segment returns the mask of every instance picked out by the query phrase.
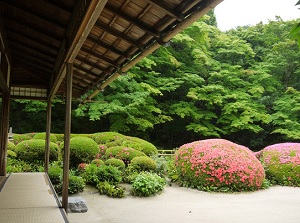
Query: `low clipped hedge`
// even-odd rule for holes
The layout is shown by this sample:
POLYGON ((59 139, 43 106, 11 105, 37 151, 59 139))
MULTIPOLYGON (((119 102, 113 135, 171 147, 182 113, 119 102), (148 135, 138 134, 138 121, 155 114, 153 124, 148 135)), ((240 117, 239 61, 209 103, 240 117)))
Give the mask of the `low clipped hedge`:
POLYGON ((91 161, 91 164, 94 164, 98 166, 103 165, 104 165, 104 161, 100 159, 95 159, 91 161))
MULTIPOLYGON (((79 137, 74 137, 70 139, 70 166, 75 168, 81 163, 90 163, 97 156, 98 152, 98 146, 96 142, 92 139, 91 138, 78 136, 79 137)), ((62 149, 64 143, 61 144, 61 145, 62 149)))
POLYGON ((23 141, 32 139, 32 137, 26 134, 13 134, 12 139, 13 139, 13 143, 16 145, 21 142, 23 141))
POLYGON ((137 157, 133 158, 130 164, 130 167, 138 171, 155 171, 157 166, 155 161, 151 158, 146 156, 140 156, 142 157, 137 157))
MULTIPOLYGON (((36 133, 33 137, 33 139, 41 139, 46 140, 46 133, 44 132, 42 133, 36 133)), ((50 134, 50 142, 52 142, 56 143, 58 141, 56 135, 54 134, 50 134)))
POLYGON ((178 181, 185 186, 195 187, 201 190, 212 191, 223 191, 221 192, 232 191, 256 190, 262 187, 265 177, 264 168, 252 151, 245 147, 223 139, 211 139, 207 140, 203 140, 190 143, 181 146, 175 154, 175 165, 178 176, 178 181))
POLYGON ((107 159, 105 162, 105 165, 109 166, 113 166, 119 169, 120 170, 124 170, 125 168, 125 164, 122 160, 114 158, 109 158, 111 159, 107 159))
POLYGON ((300 186, 300 143, 282 143, 280 144, 276 144, 265 147, 261 152, 261 160, 265 167, 267 177, 272 183, 287 186, 300 186))
MULTIPOLYGON (((15 149, 18 159, 26 161, 33 163, 39 162, 43 162, 45 157, 45 140, 41 139, 32 140, 34 139, 30 140, 27 140, 23 141, 16 145, 15 149)), ((50 153, 49 160, 52 161, 56 161, 58 157, 58 146, 54 143, 50 142, 50 153)))
POLYGON ((133 158, 140 156, 146 156, 143 152, 136 150, 132 148, 129 148, 121 146, 115 146, 117 147, 112 147, 106 150, 105 156, 107 159, 112 158, 121 159, 125 164, 129 164, 133 158))
POLYGON ((115 132, 103 132, 99 133, 95 133, 90 135, 91 138, 98 144, 106 144, 110 142, 116 141, 124 138, 125 136, 119 133, 115 132))

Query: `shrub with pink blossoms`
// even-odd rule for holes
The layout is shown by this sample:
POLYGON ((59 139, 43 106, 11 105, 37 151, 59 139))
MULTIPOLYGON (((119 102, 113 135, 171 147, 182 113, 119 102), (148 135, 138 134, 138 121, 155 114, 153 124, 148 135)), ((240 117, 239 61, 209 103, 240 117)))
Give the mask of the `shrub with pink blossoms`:
POLYGON ((220 191, 234 191, 255 190, 261 188, 265 178, 265 174, 263 166, 255 156, 252 151, 245 147, 223 139, 210 139, 206 140, 197 141, 183 145, 179 148, 175 155, 175 164, 178 174, 178 181, 185 186, 195 187, 201 190, 220 191))
POLYGON ((300 143, 283 143, 279 144, 276 144, 265 147, 262 151, 261 161, 262 161, 265 167, 267 178, 271 180, 271 182, 281 185, 292 186, 300 186, 300 143))

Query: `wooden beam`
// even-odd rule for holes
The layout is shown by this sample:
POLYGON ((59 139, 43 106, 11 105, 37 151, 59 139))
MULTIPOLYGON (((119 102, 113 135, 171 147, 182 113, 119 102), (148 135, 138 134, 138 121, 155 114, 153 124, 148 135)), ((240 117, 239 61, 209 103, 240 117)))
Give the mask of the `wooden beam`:
POLYGON ((119 9, 117 9, 114 7, 108 4, 107 4, 105 8, 106 9, 114 13, 118 16, 122 18, 132 24, 136 26, 150 35, 154 36, 154 37, 158 38, 160 37, 160 33, 157 31, 153 29, 149 26, 147 24, 143 23, 136 18, 130 16, 126 14, 119 9))
POLYGON ((51 119, 52 103, 51 101, 47 101, 47 112, 46 129, 46 135, 45 152, 44 170, 47 175, 49 170, 49 166, 50 148, 50 139, 51 123, 51 119))
POLYGON ((108 69, 98 64, 92 62, 86 59, 85 57, 78 55, 76 58, 76 60, 80 61, 80 62, 88 65, 103 72, 103 73, 108 74, 111 72, 106 70, 106 69, 108 69))
POLYGON ((165 12, 165 13, 179 21, 182 21, 184 19, 184 15, 181 15, 183 14, 177 12, 174 10, 168 5, 164 2, 159 0, 150 0, 150 4, 152 4, 158 7, 165 12))
POLYGON ((0 176, 6 176, 7 154, 7 145, 8 139, 9 119, 9 113, 10 101, 10 97, 9 93, 3 93, 2 96, 2 106, 1 117, 0 136, 0 176))
POLYGON ((96 24, 96 26, 105 31, 118 38, 122 39, 131 44, 135 46, 139 49, 141 50, 143 49, 143 45, 139 43, 138 42, 138 41, 129 37, 125 35, 121 32, 116 29, 113 28, 108 25, 105 24, 99 21, 97 21, 96 24))
POLYGON ((71 112, 72 92, 72 84, 73 68, 72 64, 68 63, 67 62, 66 67, 67 84, 66 99, 65 120, 64 144, 64 148, 63 167, 63 176, 62 197, 62 206, 65 210, 66 214, 68 211, 68 195, 69 175, 69 168, 70 148, 70 144, 71 124, 71 112))
POLYGON ((81 49, 82 51, 99 59, 103 61, 116 68, 116 66, 117 68, 119 64, 116 64, 116 62, 104 56, 103 55, 103 54, 97 52, 89 49, 88 48, 83 46, 81 49))
POLYGON ((91 41, 101 47, 107 50, 108 51, 112 52, 125 58, 128 59, 130 58, 130 56, 123 52, 117 49, 112 45, 110 45, 99 39, 97 39, 97 38, 90 35, 87 39, 90 41, 91 41))
MULTIPOLYGON (((76 35, 72 38, 68 44, 69 47, 63 46, 64 50, 60 52, 64 55, 60 57, 61 62, 57 63, 59 66, 57 70, 54 70, 54 73, 52 75, 53 84, 50 87, 49 99, 52 100, 54 97, 60 85, 64 78, 65 74, 64 69, 65 63, 73 63, 79 51, 101 13, 103 9, 107 2, 107 0, 91 0, 91 1, 85 14, 83 19, 80 21, 80 25, 76 31, 75 30, 76 35)), ((73 26, 73 20, 68 26, 73 26)))

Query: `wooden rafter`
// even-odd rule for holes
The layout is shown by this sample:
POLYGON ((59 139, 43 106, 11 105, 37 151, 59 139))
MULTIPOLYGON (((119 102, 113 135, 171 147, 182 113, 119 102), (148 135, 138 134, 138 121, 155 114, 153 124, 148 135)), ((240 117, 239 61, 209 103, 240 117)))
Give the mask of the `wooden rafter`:
POLYGON ((155 37, 159 38, 160 34, 160 33, 153 29, 149 26, 146 24, 142 22, 136 18, 130 16, 118 9, 112 6, 108 3, 105 8, 110 11, 122 18, 128 22, 132 24, 133 24, 138 27, 145 32, 155 37))
POLYGON ((184 19, 184 15, 176 11, 164 2, 160 0, 150 0, 150 3, 156 6, 157 7, 158 7, 165 12, 165 13, 179 21, 182 21, 184 19))

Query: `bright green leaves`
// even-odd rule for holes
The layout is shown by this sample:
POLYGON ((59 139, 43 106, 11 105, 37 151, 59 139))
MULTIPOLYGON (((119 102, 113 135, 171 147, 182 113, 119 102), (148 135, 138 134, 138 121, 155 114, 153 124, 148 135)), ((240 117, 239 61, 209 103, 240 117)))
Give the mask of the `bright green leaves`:
POLYGON ((288 139, 299 140, 300 138, 300 125, 299 121, 300 113, 300 92, 296 90, 293 88, 288 88, 283 97, 278 98, 274 103, 274 108, 273 108, 275 112, 272 116, 272 123, 275 127, 275 130, 271 133, 277 133, 282 135, 286 138, 288 139))

